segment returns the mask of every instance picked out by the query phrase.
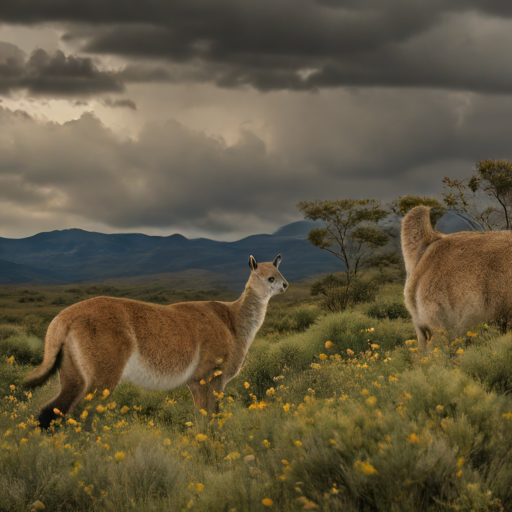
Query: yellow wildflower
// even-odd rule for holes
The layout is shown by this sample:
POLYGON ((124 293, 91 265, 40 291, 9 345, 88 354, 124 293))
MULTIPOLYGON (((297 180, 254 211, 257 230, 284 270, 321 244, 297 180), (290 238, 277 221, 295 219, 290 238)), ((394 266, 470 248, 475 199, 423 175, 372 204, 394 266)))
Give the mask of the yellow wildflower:
POLYGON ((334 347, 334 345, 331 341, 327 341, 325 344, 325 348, 328 349, 330 349, 334 347))
POLYGON ((195 440, 199 442, 202 442, 207 440, 208 439, 207 435, 202 434, 198 434, 195 436, 195 440))
POLYGON ((166 446, 170 446, 171 444, 171 440, 167 438, 163 440, 163 445, 166 446))
POLYGON ((84 399, 85 401, 89 401, 93 399, 94 398, 94 394, 92 393, 88 394, 84 399))
POLYGON ((262 444, 266 447, 268 447, 266 448, 270 447, 271 443, 268 440, 264 439, 266 440, 263 440, 262 444))
POLYGON ((96 411, 100 413, 104 412, 105 411, 105 407, 101 405, 99 405, 96 407, 96 411))
POLYGON ((378 399, 374 396, 371 396, 366 399, 366 403, 372 406, 376 404, 377 400, 378 399))
POLYGON ((127 413, 130 409, 130 408, 126 405, 122 407, 120 411, 122 415, 123 414, 127 413))
POLYGON ((81 415, 80 414, 81 419, 86 419, 88 415, 88 411, 86 410, 84 410, 81 415))
POLYGON ((297 440, 295 442, 294 440, 294 445, 297 447, 301 447, 303 445, 301 441, 297 440))
POLYGON ((247 390, 250 386, 251 385, 247 382, 244 382, 244 386, 247 390))
POLYGON ((350 349, 347 349, 346 352, 349 357, 352 357, 354 355, 354 351, 350 349))
POLYGON ((322 353, 320 354, 318 355, 320 356, 318 356, 320 360, 325 360, 329 357, 326 354, 322 353))
POLYGON ((471 331, 467 331, 467 333, 466 333, 468 337, 476 337, 479 335, 476 333, 471 331))
POLYGON ((415 433, 411 433, 408 438, 408 442, 412 444, 418 443, 420 440, 419 436, 416 434, 415 433))
POLYGON ((262 500, 262 504, 265 506, 270 507, 273 505, 273 500, 269 498, 266 498, 262 500))
POLYGON ((102 392, 102 397, 100 398, 105 399, 110 395, 110 391, 108 389, 104 389, 103 394, 102 392))
POLYGON ((126 453, 124 452, 116 452, 114 456, 114 459, 118 462, 119 462, 123 461, 126 457, 126 453))
POLYGON ((465 458, 464 457, 460 457, 457 462, 457 467, 460 468, 462 467, 465 462, 465 458))
POLYGON ((354 465, 354 468, 359 471, 367 475, 371 475, 379 472, 368 462, 370 461, 356 461, 354 465))

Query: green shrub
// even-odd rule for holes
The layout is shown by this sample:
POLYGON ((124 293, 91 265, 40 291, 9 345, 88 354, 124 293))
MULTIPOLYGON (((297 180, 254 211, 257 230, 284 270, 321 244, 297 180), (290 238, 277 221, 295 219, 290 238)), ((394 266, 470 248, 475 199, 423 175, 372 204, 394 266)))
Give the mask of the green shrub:
POLYGON ((388 318, 393 320, 398 318, 407 319, 411 318, 410 314, 403 302, 394 302, 390 303, 380 302, 376 302, 367 309, 367 313, 369 317, 380 319, 388 318))
POLYGON ((22 318, 21 323, 26 330, 29 334, 33 334, 41 339, 44 339, 49 324, 54 316, 53 312, 46 314, 32 314, 26 315, 22 318))
POLYGON ((26 331, 19 325, 5 324, 0 324, 0 341, 4 340, 13 336, 20 335, 26 331))
POLYGON ((315 323, 320 314, 319 309, 303 307, 296 309, 292 312, 292 317, 294 321, 295 325, 295 329, 300 332, 307 330, 311 325, 315 323))
POLYGON ((42 362, 43 352, 43 344, 40 339, 33 335, 25 334, 17 334, 1 341, 0 342, 0 356, 9 357, 14 356, 16 363, 24 365, 38 365, 42 362))
POLYGON ((392 350, 406 340, 414 336, 414 329, 411 323, 400 319, 392 321, 388 319, 377 321, 361 313, 353 311, 346 311, 342 313, 331 314, 321 318, 305 332, 288 336, 272 344, 260 342, 251 348, 240 376, 241 383, 245 380, 251 384, 251 390, 259 396, 263 396, 266 390, 274 385, 274 378, 282 374, 284 368, 298 372, 306 370, 320 353, 324 353, 328 355, 341 354, 347 358, 347 348, 358 354, 367 351, 371 344, 379 345, 381 351, 392 350), (325 345, 328 340, 333 344, 328 350, 325 345))
POLYGON ((459 359, 462 371, 485 384, 488 389, 503 393, 512 391, 512 340, 510 334, 491 341, 489 343, 467 348, 459 359))
POLYGON ((69 299, 63 296, 59 296, 54 299, 51 302, 52 305, 64 305, 68 304, 68 301, 69 299))
POLYGON ((321 304, 323 308, 331 312, 338 312, 343 311, 349 307, 362 303, 374 301, 381 284, 375 280, 363 277, 352 277, 350 283, 348 283, 348 277, 345 272, 337 274, 330 274, 323 279, 313 284, 311 288, 311 296, 322 295, 323 297, 321 304))

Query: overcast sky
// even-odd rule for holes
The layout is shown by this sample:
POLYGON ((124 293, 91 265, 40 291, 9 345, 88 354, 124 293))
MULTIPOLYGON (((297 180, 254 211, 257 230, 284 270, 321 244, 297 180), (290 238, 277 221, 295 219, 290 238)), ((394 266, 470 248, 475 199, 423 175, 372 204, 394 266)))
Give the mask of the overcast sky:
POLYGON ((211 0, 4 0, 0 1, 0 225, 0 237, 24 237, 43 231, 73 227, 102 232, 133 232, 233 240, 255 233, 270 233, 285 224, 302 218, 294 205, 301 200, 348 198, 381 198, 384 202, 405 194, 440 195, 443 177, 462 178, 470 175, 476 161, 486 158, 512 158, 512 3, 508 0, 211 0))

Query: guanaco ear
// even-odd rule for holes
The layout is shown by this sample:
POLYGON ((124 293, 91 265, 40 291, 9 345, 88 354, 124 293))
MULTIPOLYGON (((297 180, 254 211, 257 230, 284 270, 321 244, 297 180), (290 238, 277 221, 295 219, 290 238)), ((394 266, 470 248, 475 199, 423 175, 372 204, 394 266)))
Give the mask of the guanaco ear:
POLYGON ((275 259, 274 258, 273 265, 277 268, 278 268, 282 260, 282 257, 280 253, 275 259))
POLYGON ((249 259, 249 265, 250 267, 253 271, 257 269, 258 265, 255 258, 251 255, 249 259))

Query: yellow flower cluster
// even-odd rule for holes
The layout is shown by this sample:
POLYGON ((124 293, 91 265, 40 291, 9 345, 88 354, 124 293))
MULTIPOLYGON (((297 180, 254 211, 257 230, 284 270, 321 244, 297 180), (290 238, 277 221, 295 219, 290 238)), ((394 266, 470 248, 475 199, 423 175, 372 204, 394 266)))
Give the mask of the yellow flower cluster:
POLYGON ((369 461, 356 461, 354 465, 354 468, 358 471, 366 475, 370 475, 377 474, 378 472, 370 463, 369 461))

